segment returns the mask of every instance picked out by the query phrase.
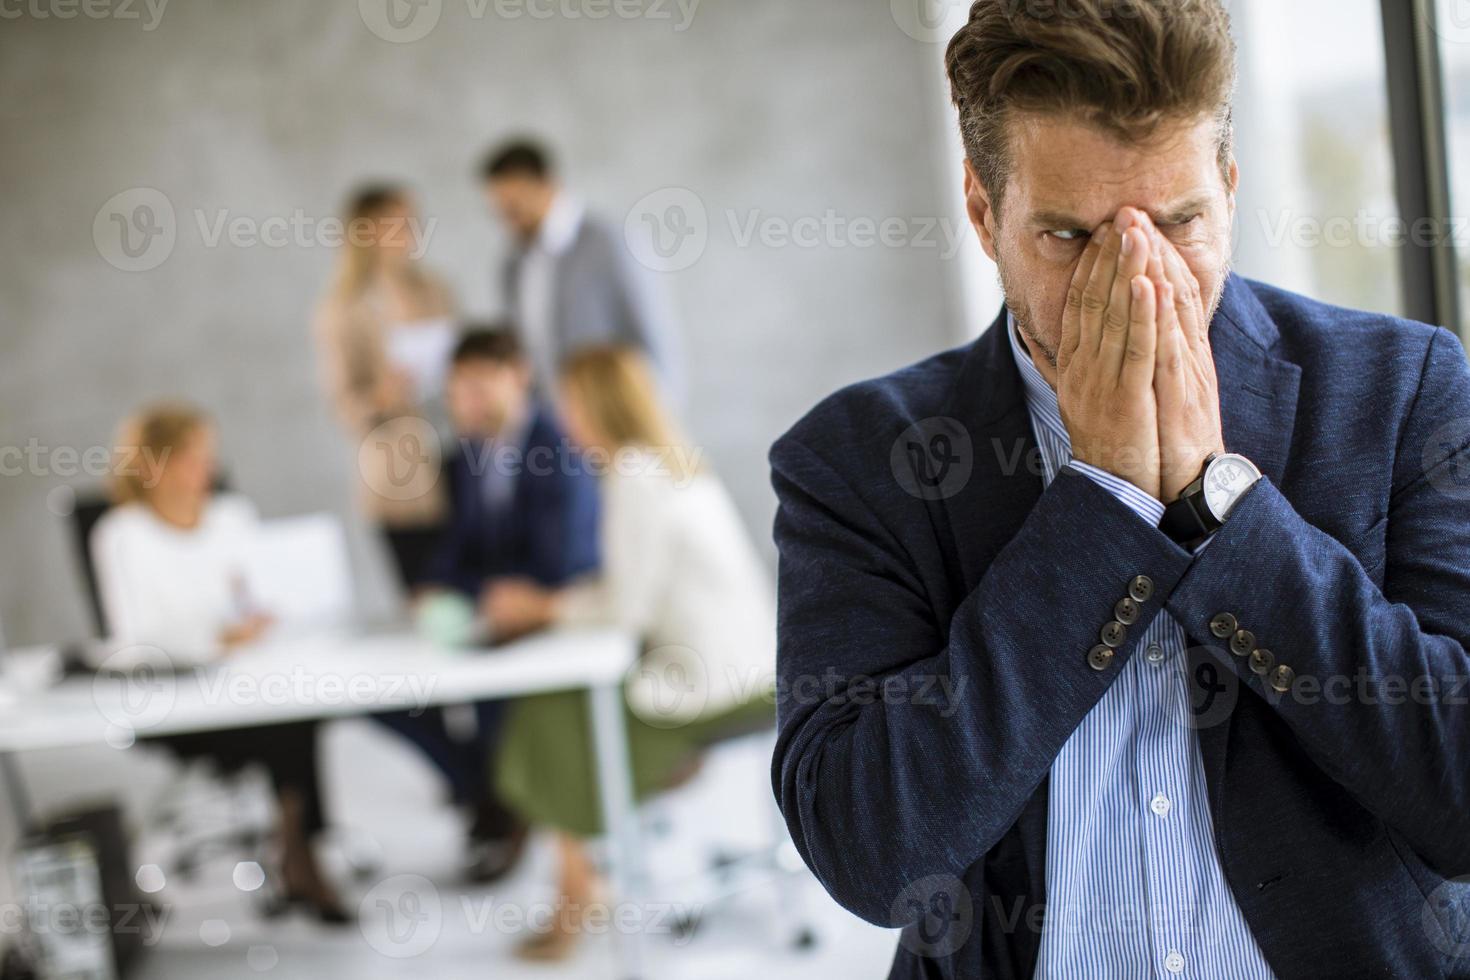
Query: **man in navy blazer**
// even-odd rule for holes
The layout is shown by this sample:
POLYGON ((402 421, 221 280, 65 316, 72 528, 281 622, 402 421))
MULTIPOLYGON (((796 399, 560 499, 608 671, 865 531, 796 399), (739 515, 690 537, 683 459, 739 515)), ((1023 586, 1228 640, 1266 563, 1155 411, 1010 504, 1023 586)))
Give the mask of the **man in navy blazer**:
POLYGON ((1470 456, 1470 376, 1461 344, 1445 329, 1325 305, 1229 273, 1229 230, 1239 176, 1229 144, 1235 49, 1217 0, 1134 0, 1129 17, 1107 16, 1103 0, 1079 0, 1065 17, 1001 0, 979 0, 946 60, 967 146, 966 199, 981 242, 1000 267, 1007 309, 976 342, 828 397, 771 449, 780 559, 778 799, 802 856, 831 895, 865 920, 903 929, 892 977, 1470 977, 1470 456))
MULTIPOLYGON (((549 410, 532 398, 531 372, 514 331, 506 326, 467 329, 453 353, 447 396, 458 442, 444 466, 452 513, 428 576, 427 587, 456 591, 478 605, 487 584, 498 578, 526 578, 550 589, 596 569, 598 562, 598 495, 596 478, 563 434, 549 410)), ((496 797, 492 767, 505 701, 476 704, 477 736, 472 742, 452 737, 441 712, 379 714, 378 720, 415 744, 446 778, 456 803, 470 811, 470 878, 480 882, 496 881, 514 867, 524 844, 526 828, 496 797)))
POLYGON ((598 562, 598 494, 596 478, 572 446, 548 408, 532 396, 529 367, 513 332, 488 331, 467 333, 455 353, 450 399, 462 402, 455 413, 458 445, 445 464, 450 500, 450 522, 429 575, 433 583, 450 587, 477 601, 486 583, 499 577, 529 578, 544 587, 555 588, 596 569, 598 562))

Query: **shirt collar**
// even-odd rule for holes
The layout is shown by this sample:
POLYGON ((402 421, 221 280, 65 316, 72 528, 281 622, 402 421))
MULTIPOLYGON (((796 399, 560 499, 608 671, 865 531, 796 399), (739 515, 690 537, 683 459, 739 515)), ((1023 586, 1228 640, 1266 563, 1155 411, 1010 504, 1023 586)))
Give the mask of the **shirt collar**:
POLYGON ((462 437, 462 442, 465 447, 476 446, 485 454, 505 452, 523 453, 527 450, 531 430, 537 414, 537 410, 533 402, 517 419, 507 423, 496 435, 480 437, 462 437))
POLYGON ((1013 317, 1007 313, 1007 333, 1013 354, 1021 376, 1025 396, 1028 406, 1033 412, 1040 411, 1049 416, 1059 416, 1059 402, 1057 394, 1046 381, 1035 364, 1033 358, 1019 338, 1018 329, 1013 317))
POLYGON ((558 191, 553 199, 552 203, 537 232, 536 246, 546 253, 558 256, 564 254, 572 245, 580 229, 584 214, 584 207, 567 193, 558 191))
POLYGON ((493 441, 500 446, 522 452, 526 451, 530 432, 536 411, 534 404, 528 403, 518 417, 497 435, 493 441))

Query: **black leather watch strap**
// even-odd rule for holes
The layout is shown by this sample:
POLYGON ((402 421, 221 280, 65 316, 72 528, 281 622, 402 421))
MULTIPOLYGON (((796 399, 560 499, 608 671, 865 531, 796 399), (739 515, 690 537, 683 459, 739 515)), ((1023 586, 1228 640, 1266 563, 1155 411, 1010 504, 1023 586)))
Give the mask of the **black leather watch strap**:
POLYGON ((1208 536, 1217 528, 1209 526, 1197 510, 1193 502, 1195 495, 1187 495, 1166 506, 1159 526, 1161 531, 1180 545, 1189 545, 1208 536))

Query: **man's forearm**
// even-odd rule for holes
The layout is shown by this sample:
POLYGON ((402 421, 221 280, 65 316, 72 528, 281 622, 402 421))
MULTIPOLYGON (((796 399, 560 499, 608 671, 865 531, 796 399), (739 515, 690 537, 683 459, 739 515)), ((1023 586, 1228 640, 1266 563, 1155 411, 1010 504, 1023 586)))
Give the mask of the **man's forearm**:
POLYGON ((799 490, 785 490, 778 466, 777 486, 784 500, 776 531, 782 552, 780 687, 781 742, 778 748, 778 792, 795 840, 830 892, 856 913, 883 922, 903 885, 933 873, 959 874, 1001 840, 1046 775, 1065 742, 1118 675, 1131 652, 1130 637, 1142 634, 1193 559, 1096 482, 1068 469, 1052 482, 1022 527, 942 630, 931 621, 927 599, 870 574, 871 562, 840 562, 861 542, 844 540, 826 512, 806 509, 799 490), (1133 625, 1110 639, 1118 648, 1104 657, 1092 656, 1125 598, 1138 603, 1133 625), (885 861, 853 863, 858 844, 882 847, 885 861), (1148 581, 1141 600, 1128 594, 1141 575, 1148 581))
POLYGON ((1345 546, 1303 520, 1269 480, 1263 480, 1247 495, 1168 597, 1167 608, 1192 635, 1208 639, 1244 686, 1273 705, 1316 764, 1383 820, 1403 833, 1427 861, 1448 877, 1470 872, 1470 711, 1465 682, 1470 673, 1463 637, 1425 632, 1411 607, 1388 600, 1345 546))

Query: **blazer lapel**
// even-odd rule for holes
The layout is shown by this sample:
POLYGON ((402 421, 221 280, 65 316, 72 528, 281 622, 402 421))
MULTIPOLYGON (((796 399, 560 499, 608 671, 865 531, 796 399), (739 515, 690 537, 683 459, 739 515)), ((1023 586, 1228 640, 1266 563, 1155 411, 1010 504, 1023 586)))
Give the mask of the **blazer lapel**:
MULTIPOLYGON (((1302 369, 1297 365, 1277 357, 1271 352, 1279 340, 1278 329, 1245 280, 1231 274, 1209 332, 1220 391, 1223 436, 1226 450, 1249 458, 1279 488, 1286 480, 1302 369)), ((1199 728, 1198 735, 1211 805, 1218 828, 1231 722, 1199 728)), ((1209 646, 1220 671, 1231 673, 1230 656, 1213 637, 1190 636, 1191 644, 1209 646)), ((1198 683, 1194 676, 1189 677, 1190 685, 1198 683)))
POLYGON ((956 493, 937 503, 936 520, 947 525, 955 547, 956 561, 953 568, 962 584, 959 599, 974 589, 991 559, 1014 537, 1038 500, 1043 487, 1037 447, 1025 402, 1020 376, 1008 341, 1006 316, 1004 310, 990 328, 971 345, 944 410, 970 438, 971 476, 956 493))
POLYGON ((1280 338, 1276 326, 1245 280, 1233 274, 1228 278, 1222 302, 1209 330, 1220 390, 1223 435, 1227 450, 1247 457, 1279 487, 1285 478, 1295 417, 1301 370, 1298 365, 1275 357, 1271 352, 1280 338))

